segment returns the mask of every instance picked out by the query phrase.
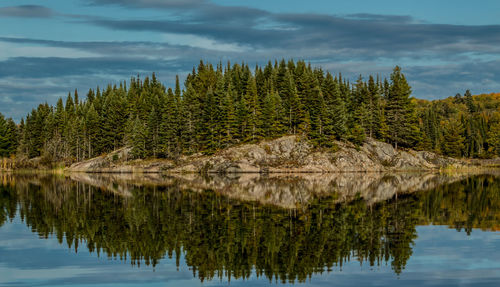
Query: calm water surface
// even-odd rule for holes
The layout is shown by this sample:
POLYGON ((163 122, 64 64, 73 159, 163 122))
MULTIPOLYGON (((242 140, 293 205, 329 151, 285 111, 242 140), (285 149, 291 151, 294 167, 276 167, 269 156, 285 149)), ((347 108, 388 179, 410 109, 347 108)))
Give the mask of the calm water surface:
POLYGON ((493 175, 371 175, 254 177, 222 178, 202 177, 168 178, 158 177, 82 176, 18 175, 0 174, 0 286, 256 286, 268 285, 329 286, 500 286, 500 221, 500 177, 493 175))

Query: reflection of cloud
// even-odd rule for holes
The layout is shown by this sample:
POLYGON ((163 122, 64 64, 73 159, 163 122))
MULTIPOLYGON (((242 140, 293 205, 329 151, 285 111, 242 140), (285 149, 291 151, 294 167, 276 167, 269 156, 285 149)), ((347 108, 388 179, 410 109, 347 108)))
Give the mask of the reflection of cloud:
POLYGON ((37 5, 19 5, 21 6, 0 7, 0 17, 12 17, 35 18, 50 18, 56 14, 50 9, 46 7, 37 5))
MULTIPOLYGON (((496 251, 500 248, 497 233, 474 230, 469 237, 463 232, 458 232, 443 226, 422 226, 417 228, 418 237, 413 248, 413 253, 404 271, 397 278, 389 265, 385 265, 370 267, 366 261, 361 265, 355 260, 344 262, 342 266, 333 267, 332 271, 313 275, 307 282, 308 286, 331 286, 331 282, 335 282, 335 286, 353 286, 373 285, 373 281, 382 286, 391 286, 395 284, 402 286, 424 286, 428 285, 445 286, 463 285, 478 286, 495 286, 499 279, 498 271, 500 264, 496 251)), ((77 255, 67 249, 65 244, 59 245, 55 239, 39 239, 26 228, 22 228, 24 232, 14 235, 24 237, 28 231, 33 242, 27 246, 39 246, 35 249, 28 249, 20 252, 12 253, 0 248, 0 285, 14 284, 24 286, 42 285, 53 286, 73 284, 80 285, 125 284, 135 284, 139 286, 146 284, 165 286, 199 286, 200 282, 187 267, 182 257, 178 272, 174 259, 163 258, 153 272, 151 267, 133 267, 126 263, 112 260, 106 257, 97 258, 96 254, 89 254, 83 243, 77 255), (48 242, 60 249, 41 251, 45 246, 36 242, 48 242)), ((254 271, 248 280, 231 280, 231 286, 257 286, 270 283, 266 277, 256 278, 254 271)), ((216 279, 203 283, 208 286, 219 286, 228 282, 216 279)), ((8 224, 2 228, 2 238, 6 236, 15 241, 15 237, 4 230, 13 224, 8 224)))
POLYGON ((0 266, 0 285, 7 286, 5 285, 22 286, 34 286, 39 284, 45 281, 53 280, 56 278, 59 280, 66 280, 80 276, 89 273, 95 272, 97 269, 89 269, 78 267, 45 268, 29 269, 22 269, 3 267, 0 266))
POLYGON ((7 256, 8 252, 13 253, 30 249, 60 249, 60 244, 54 240, 54 236, 48 237, 52 240, 38 240, 39 238, 37 234, 31 232, 30 228, 26 226, 24 222, 20 218, 18 214, 13 221, 7 223, 1 227, 0 232, 2 235, 0 238, 0 263, 8 263, 7 256))

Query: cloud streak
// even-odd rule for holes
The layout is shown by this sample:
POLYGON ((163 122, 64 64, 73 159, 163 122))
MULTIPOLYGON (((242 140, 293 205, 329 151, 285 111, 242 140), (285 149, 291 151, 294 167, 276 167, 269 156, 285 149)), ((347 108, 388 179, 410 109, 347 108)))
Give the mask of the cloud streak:
POLYGON ((88 3, 92 5, 117 5, 125 7, 144 8, 160 8, 165 9, 180 8, 184 9, 188 8, 192 8, 200 5, 204 5, 208 3, 206 0, 89 0, 88 3))
MULTIPOLYGON (((371 18, 352 19, 335 16, 311 14, 274 14, 266 16, 246 17, 246 24, 236 25, 229 23, 215 23, 198 18, 194 18, 190 21, 174 20, 125 20, 103 19, 88 20, 91 24, 115 30, 132 31, 142 31, 181 34, 188 34, 206 37, 222 43, 231 43, 261 49, 304 50, 321 47, 327 53, 349 49, 350 57, 414 57, 418 58, 423 55, 439 57, 461 53, 480 53, 498 57, 500 50, 500 25, 484 26, 468 26, 425 24, 416 24, 401 20, 396 21, 375 15, 371 18)), ((318 56, 308 52, 307 56, 318 56)))
POLYGON ((185 15, 180 19, 174 20, 166 19, 162 20, 89 19, 88 23, 113 30, 134 31, 144 31, 164 33, 189 34, 206 37, 221 42, 238 44, 258 48, 303 49, 320 46, 330 52, 349 48, 356 57, 368 53, 375 56, 408 56, 418 52, 416 57, 420 57, 421 52, 440 54, 477 52, 491 54, 500 54, 500 25, 480 26, 448 25, 422 23, 409 16, 380 15, 364 13, 353 14, 344 16, 306 13, 297 14, 283 13, 273 13, 258 9, 244 7, 222 6, 203 0, 190 0, 179 6, 179 1, 137 0, 92 0, 93 5, 112 4, 126 7, 149 8, 176 9, 185 15))
POLYGON ((254 8, 235 6, 221 6, 207 0, 86 0, 87 9, 112 9, 120 6, 120 14, 104 13, 97 15, 73 15, 58 12, 42 6, 17 6, 0 8, 0 17, 49 18, 82 30, 93 29, 110 36, 108 41, 68 41, 10 37, 0 34, 0 47, 10 47, 6 56, 0 59, 0 100, 5 110, 16 105, 8 103, 27 102, 31 103, 56 93, 54 86, 46 83, 57 83, 65 93, 73 86, 82 90, 111 81, 129 79, 132 75, 156 72, 170 85, 174 74, 187 74, 200 58, 210 62, 227 61, 265 64, 269 59, 284 58, 304 59, 333 72, 340 72, 352 78, 370 73, 388 75, 394 65, 401 65, 411 82, 415 96, 423 98, 441 98, 469 88, 478 93, 500 90, 500 86, 495 79, 500 78, 500 25, 479 26, 449 25, 426 23, 405 15, 383 15, 364 13, 344 15, 332 15, 309 13, 276 13, 254 8), (115 41, 113 36, 116 32, 134 35, 155 35, 151 41, 135 41, 132 35, 128 41, 115 41), (11 86, 8 82, 20 82, 26 78, 39 85, 38 93, 35 86, 11 86), (142 9, 141 18, 132 12, 142 9), (151 10, 155 17, 145 17, 151 10))

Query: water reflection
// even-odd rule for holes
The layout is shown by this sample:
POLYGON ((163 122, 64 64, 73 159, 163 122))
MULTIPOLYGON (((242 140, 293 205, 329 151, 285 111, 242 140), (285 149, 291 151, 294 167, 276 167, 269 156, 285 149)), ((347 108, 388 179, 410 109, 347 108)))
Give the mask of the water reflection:
POLYGON ((337 202, 346 202, 360 196, 369 204, 389 199, 397 194, 408 193, 429 189, 469 177, 470 174, 403 173, 395 174, 373 173, 304 174, 272 174, 268 175, 250 174, 237 174, 230 176, 210 175, 202 176, 195 174, 191 174, 164 176, 157 174, 100 174, 72 173, 71 179, 115 193, 125 196, 131 196, 131 188, 145 186, 149 187, 158 186, 171 187, 179 189, 200 192, 211 190, 233 199, 248 201, 255 201, 284 208, 302 208, 308 205, 315 198, 337 195, 337 202))
POLYGON ((74 174, 70 177, 43 175, 4 175, 0 187, 0 226, 17 215, 35 232, 45 238, 54 233, 61 244, 65 244, 77 252, 79 248, 129 261, 136 265, 144 264, 154 266, 165 256, 176 259, 178 266, 183 259, 200 280, 215 278, 248 278, 252 273, 285 282, 303 281, 316 273, 321 273, 355 260, 373 266, 389 264, 397 275, 402 272, 411 256, 418 225, 444 225, 470 233, 474 227, 486 230, 500 230, 500 181, 495 175, 477 175, 398 174, 394 175, 372 174, 259 176, 249 175, 232 178, 184 176, 166 177, 151 175, 138 176, 74 174))

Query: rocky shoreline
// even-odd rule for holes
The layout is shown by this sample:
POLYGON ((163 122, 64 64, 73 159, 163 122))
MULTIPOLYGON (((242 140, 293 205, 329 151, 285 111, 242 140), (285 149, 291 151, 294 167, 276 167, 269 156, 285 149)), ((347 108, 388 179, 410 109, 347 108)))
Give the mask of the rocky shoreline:
POLYGON ((129 160, 130 148, 123 148, 106 155, 73 164, 64 170, 72 172, 107 173, 164 173, 168 174, 191 173, 227 174, 236 173, 328 173, 351 172, 426 171, 433 171, 446 169, 461 170, 476 169, 482 166, 481 161, 468 161, 441 156, 431 152, 395 149, 389 144, 369 139, 361 146, 357 147, 348 142, 334 142, 335 148, 325 149, 314 148, 309 142, 298 136, 287 136, 265 141, 255 144, 243 144, 220 151, 213 155, 205 155, 197 154, 189 156, 184 156, 175 161, 158 159, 150 160, 129 160))

